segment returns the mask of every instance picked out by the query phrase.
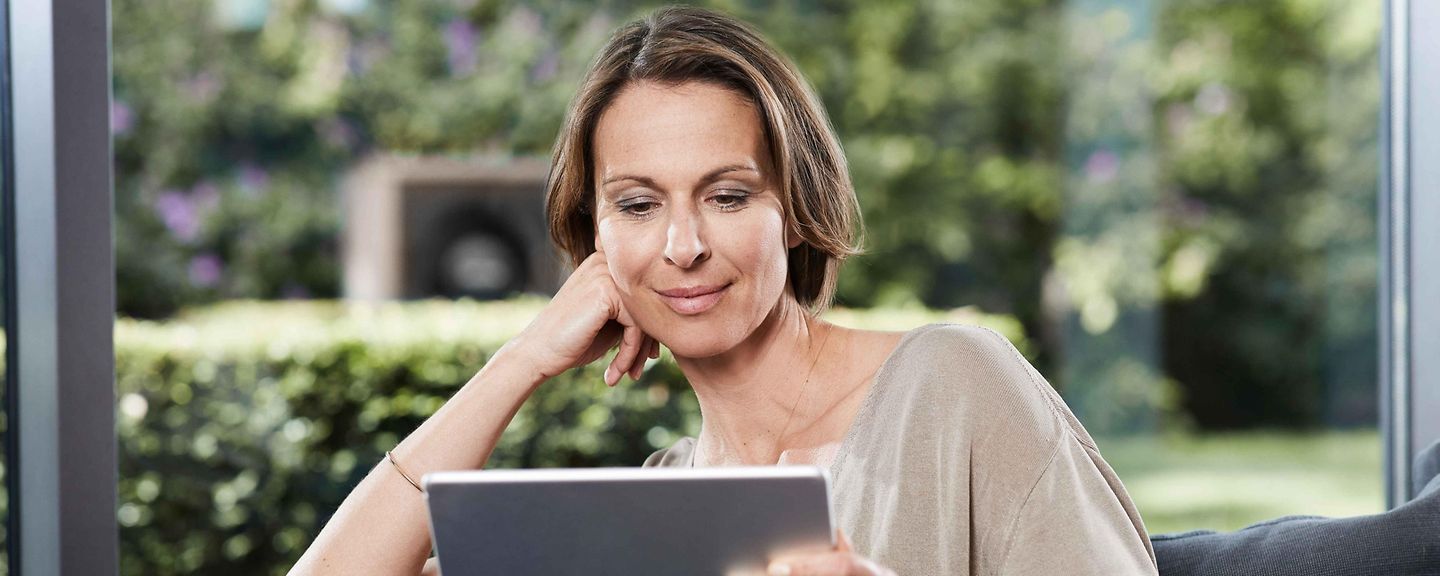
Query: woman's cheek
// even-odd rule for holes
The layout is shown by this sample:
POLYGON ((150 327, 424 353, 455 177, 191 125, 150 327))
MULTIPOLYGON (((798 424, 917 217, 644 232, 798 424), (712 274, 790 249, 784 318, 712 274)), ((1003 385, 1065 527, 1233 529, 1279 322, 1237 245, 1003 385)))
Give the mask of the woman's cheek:
POLYGON ((756 222, 754 228, 748 236, 759 240, 753 244, 750 258, 757 272, 763 274, 773 282, 773 278, 778 275, 782 284, 787 271, 787 251, 785 247, 783 217, 777 212, 772 212, 756 222))
POLYGON ((597 249, 604 252, 610 274, 618 289, 625 295, 632 293, 642 274, 645 260, 644 253, 647 244, 644 238, 638 237, 633 233, 629 233, 620 226, 610 223, 608 219, 601 221, 597 227, 597 249))

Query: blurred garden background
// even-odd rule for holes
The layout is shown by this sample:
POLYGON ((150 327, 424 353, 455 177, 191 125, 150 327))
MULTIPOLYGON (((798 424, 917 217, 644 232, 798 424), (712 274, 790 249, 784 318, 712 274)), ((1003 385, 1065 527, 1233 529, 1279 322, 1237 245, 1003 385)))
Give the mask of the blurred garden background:
MULTIPOLYGON (((1067 399, 1131 491, 1151 532, 1234 528, 1284 514, 1354 515, 1383 509, 1377 415, 1376 224, 1380 1, 1072 0, 831 0, 781 3, 722 1, 704 3, 750 21, 797 62, 819 93, 845 146, 867 225, 867 252, 843 270, 834 322, 903 330, 936 320, 985 324, 1007 335, 1067 399)), ((544 290, 466 298, 345 299, 350 171, 376 157, 483 159, 491 167, 545 160, 584 68, 611 31, 659 3, 462 0, 112 0, 118 317, 116 329, 121 568, 124 574, 284 574, 352 486, 545 304, 544 290)), ((698 430, 698 407, 674 364, 662 357, 639 382, 607 390, 595 368, 574 371, 543 387, 507 430, 492 466, 634 466, 654 450, 698 430)))

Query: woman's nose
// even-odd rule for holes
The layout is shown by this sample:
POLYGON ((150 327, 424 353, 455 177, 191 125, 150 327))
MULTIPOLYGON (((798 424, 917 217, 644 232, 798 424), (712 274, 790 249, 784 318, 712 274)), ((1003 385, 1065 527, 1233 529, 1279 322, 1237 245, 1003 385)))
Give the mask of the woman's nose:
POLYGON ((708 258, 709 252, 708 246, 703 237, 702 225, 698 218, 689 214, 685 214, 672 218, 667 229, 667 240, 664 253, 666 261, 681 268, 688 268, 708 258))

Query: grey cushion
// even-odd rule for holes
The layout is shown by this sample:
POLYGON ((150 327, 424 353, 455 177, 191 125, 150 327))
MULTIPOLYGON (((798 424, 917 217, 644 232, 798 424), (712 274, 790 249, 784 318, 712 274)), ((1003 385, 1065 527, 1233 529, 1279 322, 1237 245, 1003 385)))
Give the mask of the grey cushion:
POLYGON ((1440 440, 1419 454, 1413 466, 1413 485, 1421 488, 1417 493, 1417 499, 1425 498, 1436 491, 1440 491, 1440 440))
POLYGON ((1440 474, 1440 442, 1423 451, 1416 464, 1417 483, 1426 485, 1416 499, 1385 513, 1348 518, 1286 517, 1264 522, 1234 532, 1222 533, 1202 531, 1153 536, 1152 540, 1161 576, 1282 576, 1421 575, 1440 576, 1440 474))

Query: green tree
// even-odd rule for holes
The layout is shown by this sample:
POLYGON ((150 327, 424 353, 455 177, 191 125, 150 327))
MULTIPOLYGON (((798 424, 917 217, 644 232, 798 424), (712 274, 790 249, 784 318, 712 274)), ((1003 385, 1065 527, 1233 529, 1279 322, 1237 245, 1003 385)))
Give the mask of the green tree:
MULTIPOLYGON (((1037 364, 1104 428, 1099 411, 1125 407, 1109 419, 1122 428, 1147 421, 1129 416, 1184 405, 1203 427, 1373 422, 1375 136, 1378 100, 1379 3, 1320 0, 1238 3, 1206 1, 920 0, 882 3, 832 0, 792 4, 708 3, 752 22, 792 56, 820 93, 845 146, 868 227, 868 252, 844 270, 838 298, 846 306, 971 306, 1016 316, 1036 339, 1037 364)), ((332 297, 338 293, 339 174, 370 152, 546 156, 585 66, 616 25, 658 6, 659 2, 514 2, 495 0, 117 0, 114 4, 118 289, 121 314, 163 318, 182 307, 230 298, 332 297)))

